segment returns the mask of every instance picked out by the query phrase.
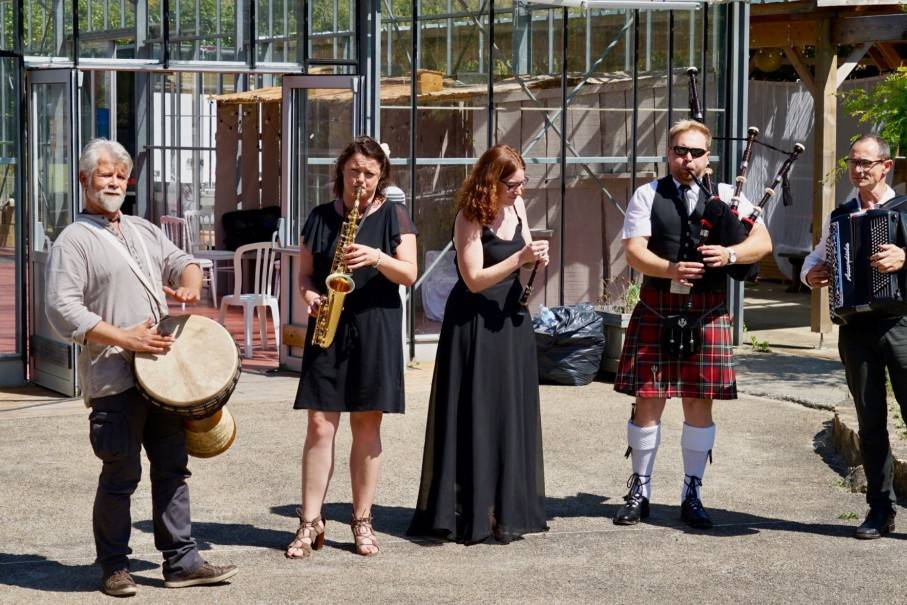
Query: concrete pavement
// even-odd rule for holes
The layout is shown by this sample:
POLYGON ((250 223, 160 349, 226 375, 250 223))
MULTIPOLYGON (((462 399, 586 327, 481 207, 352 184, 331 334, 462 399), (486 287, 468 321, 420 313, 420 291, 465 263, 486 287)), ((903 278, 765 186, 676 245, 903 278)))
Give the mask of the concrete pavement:
MULTIPOLYGON (((795 359, 786 370, 779 353, 751 354, 741 350, 741 399, 716 405, 718 436, 714 463, 707 471, 702 496, 718 527, 709 532, 689 531, 678 522, 682 467, 679 444, 681 416, 675 401, 668 406, 653 485, 653 514, 648 523, 626 529, 610 522, 624 495, 629 463, 622 457, 630 398, 614 393, 610 383, 541 388, 550 531, 506 546, 441 544, 409 540, 404 534, 416 497, 432 366, 407 371, 407 414, 385 418, 382 477, 374 513, 382 552, 372 559, 353 555, 349 526, 348 428, 339 434, 337 466, 324 511, 327 521, 327 546, 307 561, 287 561, 282 554, 295 526, 293 511, 299 500, 299 457, 305 430, 305 414, 290 410, 297 377, 245 373, 229 405, 240 427, 236 445, 220 458, 191 461, 194 533, 209 561, 241 565, 240 572, 228 586, 165 590, 150 525, 150 489, 146 478, 133 498, 133 568, 141 589, 134 603, 344 603, 354 601, 381 603, 632 603, 716 603, 899 602, 905 533, 867 544, 849 537, 864 513, 863 496, 841 488, 843 465, 824 443, 831 412, 750 394, 750 375, 763 375, 753 385, 777 384, 780 393, 813 397, 815 377, 829 372, 807 375, 795 359)), ((90 514, 98 466, 87 439, 87 414, 78 401, 0 406, 0 486, 0 603, 97 603, 111 600, 98 592, 90 514)))

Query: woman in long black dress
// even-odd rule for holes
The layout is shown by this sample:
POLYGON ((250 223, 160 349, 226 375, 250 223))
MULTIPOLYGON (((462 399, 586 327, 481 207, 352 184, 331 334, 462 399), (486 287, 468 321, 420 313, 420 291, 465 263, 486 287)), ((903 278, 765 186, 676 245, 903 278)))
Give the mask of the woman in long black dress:
POLYGON ((416 231, 403 204, 386 201, 380 193, 389 181, 390 160, 376 141, 362 136, 349 144, 337 159, 334 185, 335 201, 315 207, 303 226, 299 278, 302 298, 308 306, 310 318, 302 361, 301 376, 294 407, 308 410, 307 431, 302 460, 302 507, 296 510, 301 522, 293 540, 286 549, 287 558, 305 558, 324 544, 324 525, 321 510, 333 469, 335 439, 342 412, 349 412, 352 437, 350 464, 353 504, 352 528, 357 553, 368 556, 379 551, 372 526, 371 509, 377 483, 381 450, 380 427, 383 413, 404 412, 402 337, 402 308, 398 285, 412 285, 416 277, 416 231), (359 204, 360 222, 355 242, 344 250, 344 258, 357 287, 346 296, 333 344, 325 349, 312 344, 315 318, 326 293, 325 280, 331 269, 340 228, 355 202, 359 204))
POLYGON ((525 178, 525 164, 519 154, 509 146, 497 145, 483 154, 459 193, 454 232, 458 280, 447 301, 439 343, 429 407, 420 492, 409 534, 447 538, 468 544, 481 542, 492 536, 503 543, 523 534, 547 530, 544 506, 544 482, 536 351, 530 316, 519 302, 522 289, 518 276, 521 265, 548 261, 548 242, 531 240, 522 194, 525 178))

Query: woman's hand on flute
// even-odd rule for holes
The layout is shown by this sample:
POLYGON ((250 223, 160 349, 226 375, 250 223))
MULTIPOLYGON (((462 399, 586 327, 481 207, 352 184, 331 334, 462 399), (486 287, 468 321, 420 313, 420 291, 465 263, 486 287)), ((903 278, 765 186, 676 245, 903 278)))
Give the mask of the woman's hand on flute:
POLYGON ((529 243, 520 251, 520 261, 522 265, 532 265, 536 262, 540 262, 547 266, 549 261, 548 251, 549 245, 548 240, 537 240, 529 243))

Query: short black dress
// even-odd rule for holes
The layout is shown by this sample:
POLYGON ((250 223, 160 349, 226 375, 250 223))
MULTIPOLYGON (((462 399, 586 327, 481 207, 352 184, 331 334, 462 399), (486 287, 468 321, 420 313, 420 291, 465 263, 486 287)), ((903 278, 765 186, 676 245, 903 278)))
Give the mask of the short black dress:
MULTIPOLYGON (((316 318, 310 317, 302 361, 300 380, 293 408, 335 412, 379 411, 389 413, 404 413, 402 331, 402 307, 398 284, 389 280, 373 267, 356 269, 351 275, 357 287, 346 296, 333 344, 326 350, 311 344, 316 318)), ((303 245, 313 254, 313 282, 322 294, 326 294, 325 279, 330 271, 339 232, 343 219, 336 211, 335 202, 318 205, 308 216, 302 232, 303 245)), ((406 207, 396 202, 385 202, 375 212, 361 220, 355 242, 382 250, 383 254, 393 256, 404 234, 417 233, 406 207)))
MULTIPOLYGON (((529 313, 518 301, 522 290, 518 271, 480 293, 471 293, 460 276, 447 301, 437 353, 428 416, 420 489, 416 509, 408 534, 439 537, 475 544, 492 536, 505 541, 524 534, 547 530, 536 346, 529 313)), ((487 227, 483 227, 482 240, 485 267, 492 266, 520 250, 525 245, 520 226, 511 241, 499 238, 487 227)))

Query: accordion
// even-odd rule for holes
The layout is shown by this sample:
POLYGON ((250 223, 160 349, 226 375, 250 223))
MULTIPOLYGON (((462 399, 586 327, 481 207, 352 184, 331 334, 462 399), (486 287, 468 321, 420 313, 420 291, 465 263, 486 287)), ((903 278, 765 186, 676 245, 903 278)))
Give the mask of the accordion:
POLYGON ((828 239, 826 243, 826 261, 830 272, 829 302, 832 318, 835 323, 845 323, 856 314, 874 311, 890 315, 899 315, 907 313, 907 284, 905 280, 906 270, 883 274, 871 266, 870 258, 879 251, 881 244, 894 244, 903 247, 907 241, 907 196, 900 196, 875 209, 852 214, 847 206, 843 206, 831 214, 828 239))

